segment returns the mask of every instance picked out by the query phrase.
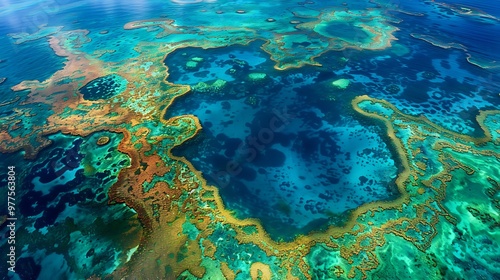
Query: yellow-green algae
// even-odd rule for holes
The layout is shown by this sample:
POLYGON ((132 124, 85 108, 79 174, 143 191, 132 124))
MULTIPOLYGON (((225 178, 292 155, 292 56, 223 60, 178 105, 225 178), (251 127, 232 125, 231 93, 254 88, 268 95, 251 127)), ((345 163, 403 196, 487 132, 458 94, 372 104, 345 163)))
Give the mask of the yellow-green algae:
POLYGON ((248 76, 250 80, 254 81, 258 81, 262 80, 266 78, 267 74, 263 73, 250 73, 248 76))
POLYGON ((199 82, 191 88, 195 91, 200 92, 207 92, 215 93, 219 92, 226 86, 227 82, 227 81, 221 79, 217 79, 210 84, 203 82, 199 82))
POLYGON ((349 86, 350 82, 348 79, 339 79, 334 81, 333 80, 332 85, 335 87, 341 89, 345 89, 349 86))
POLYGON ((193 69, 197 67, 198 66, 198 62, 194 61, 190 61, 192 60, 186 62, 186 68, 189 69, 193 69))

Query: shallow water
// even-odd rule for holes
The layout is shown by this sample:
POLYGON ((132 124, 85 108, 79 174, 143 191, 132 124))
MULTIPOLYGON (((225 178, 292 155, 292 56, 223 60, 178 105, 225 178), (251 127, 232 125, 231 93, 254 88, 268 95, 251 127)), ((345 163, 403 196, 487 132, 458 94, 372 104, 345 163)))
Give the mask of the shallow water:
POLYGON ((0 4, 0 136, 2 197, 15 197, 15 206, 4 199, 0 204, 5 219, 0 229, 5 238, 0 244, 3 252, 14 252, 17 262, 0 264, 11 279, 78 279, 96 277, 159 279, 261 279, 400 278, 499 278, 497 244, 499 208, 500 60, 500 10, 496 2, 471 1, 465 6, 458 1, 435 2, 421 1, 317 1, 289 2, 179 0, 136 2, 125 5, 107 1, 20 1, 0 4), (15 231, 6 225, 15 220, 15 231))

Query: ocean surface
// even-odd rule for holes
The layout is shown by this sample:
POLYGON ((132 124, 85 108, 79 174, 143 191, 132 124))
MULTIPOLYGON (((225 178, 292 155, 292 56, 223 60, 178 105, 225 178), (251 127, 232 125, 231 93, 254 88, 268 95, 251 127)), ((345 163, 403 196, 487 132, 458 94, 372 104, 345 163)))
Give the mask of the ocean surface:
POLYGON ((122 3, 111 1, 9 1, 0 2, 0 208, 1 255, 8 257, 0 263, 2 279, 445 279, 499 279, 500 182, 500 1, 469 1, 277 1, 171 0, 122 3))

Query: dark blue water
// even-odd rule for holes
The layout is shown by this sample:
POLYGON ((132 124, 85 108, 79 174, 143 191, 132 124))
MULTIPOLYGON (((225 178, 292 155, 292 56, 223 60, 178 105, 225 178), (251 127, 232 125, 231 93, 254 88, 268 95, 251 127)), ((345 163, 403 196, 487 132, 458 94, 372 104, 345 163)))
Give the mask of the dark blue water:
POLYGON ((262 43, 258 41, 244 47, 236 46, 206 51, 201 49, 187 48, 172 53, 164 62, 169 68, 169 82, 192 85, 193 91, 177 99, 167 111, 165 118, 186 114, 193 114, 199 118, 203 129, 195 139, 173 150, 174 155, 186 157, 202 173, 209 184, 217 186, 226 206, 233 210, 238 218, 257 218, 261 220, 265 229, 273 238, 289 240, 298 234, 303 234, 332 225, 340 226, 347 220, 350 211, 364 203, 379 200, 390 200, 398 196, 393 181, 397 173, 397 162, 379 136, 384 134, 379 127, 363 126, 353 117, 352 109, 340 100, 349 101, 357 91, 353 86, 350 91, 338 91, 336 96, 339 100, 328 99, 327 92, 332 91, 329 79, 342 77, 322 67, 304 67, 299 70, 276 71, 267 54, 259 49, 262 43), (210 84, 222 78, 228 81, 224 87, 199 90, 199 82, 210 84), (256 81, 248 78, 251 73, 264 73, 267 77, 256 81), (194 68, 185 65, 192 60, 203 60, 194 68))

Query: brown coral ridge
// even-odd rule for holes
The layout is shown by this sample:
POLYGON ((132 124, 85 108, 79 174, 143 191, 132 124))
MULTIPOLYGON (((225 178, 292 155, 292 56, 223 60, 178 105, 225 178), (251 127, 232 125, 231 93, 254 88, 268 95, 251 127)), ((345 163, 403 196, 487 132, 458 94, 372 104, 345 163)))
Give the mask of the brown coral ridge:
MULTIPOLYGON (((120 171, 118 180, 109 191, 110 203, 124 203, 138 213, 138 217, 145 229, 138 255, 151 246, 155 246, 157 239, 165 240, 169 236, 177 246, 164 248, 174 252, 186 243, 184 234, 172 239, 182 224, 181 212, 188 208, 187 202, 180 208, 173 203, 178 201, 181 194, 197 186, 196 182, 191 182, 192 174, 180 164, 167 165, 167 161, 158 154, 148 152, 153 150, 152 143, 173 138, 169 135, 150 137, 150 131, 147 127, 138 128, 138 124, 145 123, 152 119, 162 119, 159 115, 161 103, 165 98, 149 100, 148 104, 152 102, 153 113, 149 115, 140 114, 124 107, 122 101, 107 102, 83 100, 78 91, 79 86, 109 73, 104 64, 88 57, 80 52, 73 52, 72 48, 86 41, 86 30, 62 33, 49 39, 50 45, 58 55, 66 57, 67 61, 63 69, 56 72, 51 78, 44 82, 28 81, 17 85, 13 90, 30 90, 25 104, 45 103, 51 105, 54 114, 49 117, 45 125, 34 127, 27 137, 13 137, 6 131, 2 131, 0 138, 2 142, 1 149, 5 152, 13 152, 24 148, 27 158, 35 158, 37 152, 51 143, 44 136, 57 132, 74 135, 85 136, 95 132, 105 130, 116 133, 123 133, 124 137, 118 147, 119 151, 128 155, 131 159, 131 166, 120 171), (155 183, 149 191, 145 192, 142 187, 153 183, 154 178, 159 178, 172 171, 176 173, 172 184, 160 181, 155 183), (75 33, 79 39, 75 42, 64 38, 75 33), (40 144, 33 146, 30 137, 35 137, 40 144), (64 83, 57 83, 66 79, 80 82, 64 83), (53 92, 57 92, 57 103, 53 98, 53 92), (176 226, 167 226, 166 223, 175 223, 176 226), (88 73, 83 73, 80 69, 88 69, 88 73)), ((173 140, 179 144, 195 135, 201 127, 197 119, 190 116, 163 121, 169 127, 179 126, 194 127, 194 129, 184 129, 183 135, 190 134, 186 140, 181 135, 173 140)), ((194 254, 183 261, 169 263, 176 276, 188 268, 196 275, 202 275, 204 271, 191 268, 194 259, 200 261, 199 254, 194 254)), ((187 93, 189 88, 180 86, 167 89, 166 98, 187 93)), ((131 265, 145 262, 152 266, 155 262, 151 259, 146 258, 140 261, 132 261, 131 265)), ((165 272, 164 266, 157 274, 149 273, 152 278, 163 277, 165 272)), ((209 224, 206 218, 201 224, 198 219, 197 226, 204 228, 209 224)), ((134 81, 133 73, 122 74, 130 81, 134 81)), ((122 100, 129 100, 130 91, 128 89, 123 95, 122 100)), ((189 252, 195 252, 197 244, 192 242, 189 252)), ((142 270, 127 270, 136 273, 142 270)), ((190 204, 194 205, 195 201, 193 198, 190 204)), ((117 273, 124 273, 121 268, 117 273)), ((170 259, 164 259, 168 264, 170 259)), ((139 260, 136 256, 132 260, 139 260)), ((161 82, 160 76, 157 82, 161 82)))
POLYGON ((50 36, 49 41, 50 46, 58 56, 66 57, 67 61, 62 69, 53 74, 51 78, 43 82, 35 81, 25 81, 13 87, 14 91, 30 90, 30 92, 21 105, 45 103, 51 106, 53 113, 43 125, 34 125, 31 131, 24 137, 12 137, 9 132, 3 130, 0 134, 0 152, 14 152, 22 149, 25 150, 25 157, 33 159, 41 149, 51 144, 44 136, 59 132, 73 135, 86 136, 94 132, 124 123, 135 117, 134 113, 121 108, 118 104, 100 104, 84 101, 80 94, 75 94, 78 89, 78 83, 58 83, 67 78, 74 80, 82 79, 87 82, 104 74, 102 63, 88 59, 85 55, 68 51, 69 45, 77 46, 89 40, 86 36, 88 31, 79 30, 71 32, 63 32, 57 36, 50 36), (85 113, 69 115, 65 113, 67 109, 84 111, 85 113), (112 118, 107 114, 111 112, 117 112, 119 117, 112 118), (65 40, 70 34, 75 36, 74 41, 65 40), (82 73, 81 69, 87 69, 86 73, 82 73), (32 141, 33 137, 37 141, 32 141))
POLYGON ((96 143, 98 146, 103 146, 109 143, 110 139, 108 136, 103 136, 99 138, 98 139, 96 143))
MULTIPOLYGON (((205 232, 203 236, 208 235, 207 227, 210 221, 204 213, 195 207, 196 201, 193 192, 200 186, 193 180, 189 169, 184 168, 182 164, 174 162, 167 166, 165 161, 155 154, 149 156, 145 154, 153 148, 144 138, 137 140, 142 144, 142 148, 138 150, 129 133, 120 144, 119 150, 127 154, 132 158, 132 166, 120 173, 118 181, 109 192, 111 200, 115 203, 125 203, 130 207, 136 210, 145 230, 141 245, 137 252, 124 270, 116 272, 116 275, 125 275, 129 277, 163 278, 178 275, 187 270, 197 277, 202 277, 206 270, 200 265, 201 259, 201 249, 198 243, 200 236, 195 240, 188 240, 187 236, 180 234, 183 224, 188 220, 194 220, 197 227, 205 232), (147 193, 143 189, 143 185, 152 183, 153 177, 162 177, 169 172, 174 172, 173 182, 158 181, 147 193), (181 206, 177 203, 182 194, 190 194, 181 206), (165 275, 165 268, 170 271, 165 275), (160 259, 161 265, 156 264, 160 259)), ((199 121, 193 116, 188 115, 162 120, 166 127, 178 127, 188 136, 180 137, 173 137, 175 144, 167 150, 170 154, 170 149, 181 144, 195 136, 201 128, 199 121)), ((159 143, 163 138, 171 138, 170 134, 154 139, 159 143)), ((147 129, 142 129, 136 134, 148 135, 147 129)))

